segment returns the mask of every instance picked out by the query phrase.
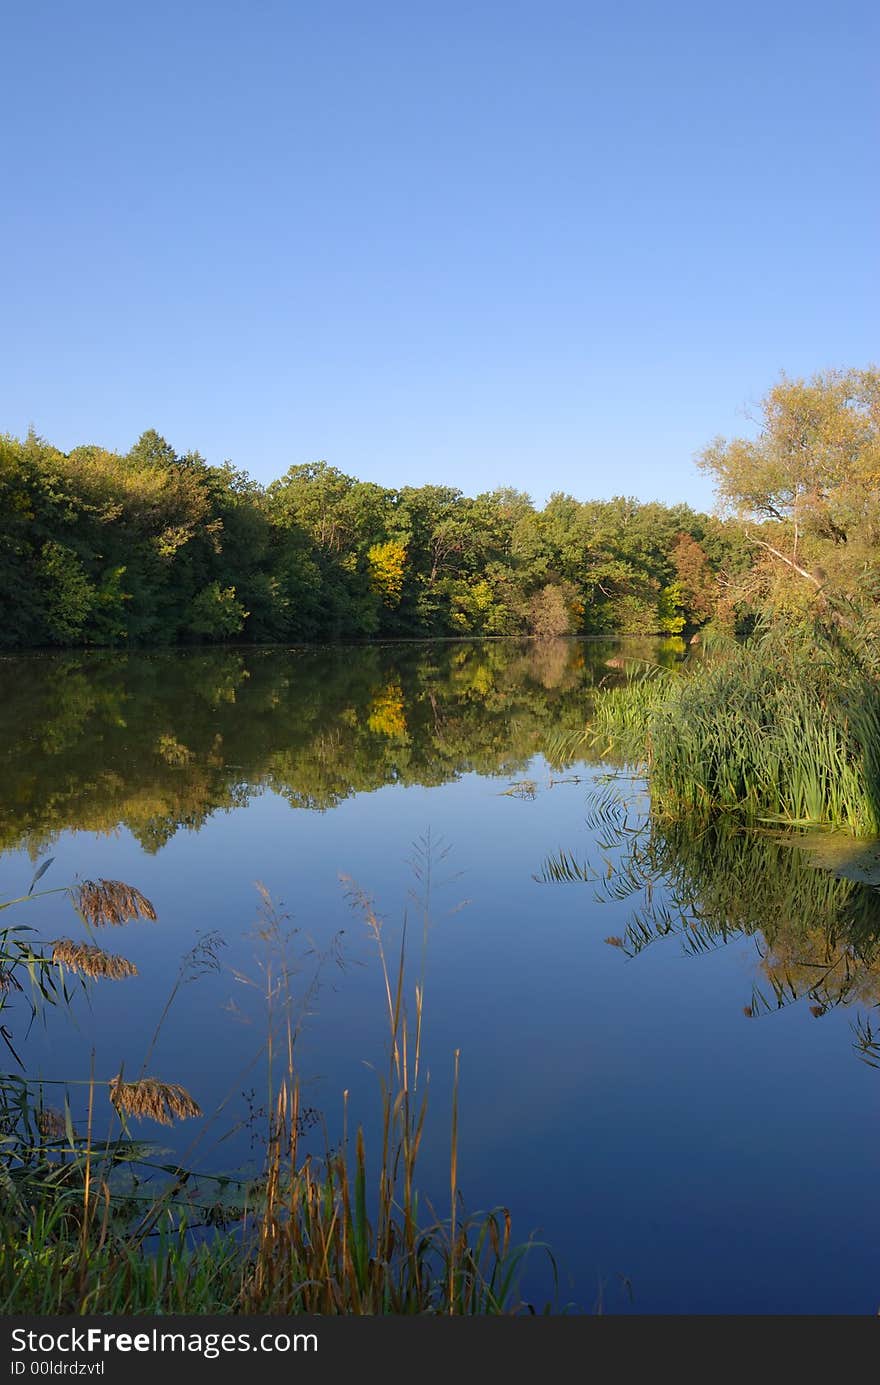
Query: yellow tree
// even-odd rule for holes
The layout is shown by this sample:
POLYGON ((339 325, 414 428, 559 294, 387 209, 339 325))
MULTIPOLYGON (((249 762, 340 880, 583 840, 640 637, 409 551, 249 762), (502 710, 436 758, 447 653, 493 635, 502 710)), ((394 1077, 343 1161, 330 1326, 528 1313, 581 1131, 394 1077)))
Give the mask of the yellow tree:
POLYGON ((393 608, 399 605, 402 593, 407 553, 407 548, 404 542, 395 539, 391 539, 384 542, 375 544, 370 547, 367 554, 371 584, 386 606, 393 608))

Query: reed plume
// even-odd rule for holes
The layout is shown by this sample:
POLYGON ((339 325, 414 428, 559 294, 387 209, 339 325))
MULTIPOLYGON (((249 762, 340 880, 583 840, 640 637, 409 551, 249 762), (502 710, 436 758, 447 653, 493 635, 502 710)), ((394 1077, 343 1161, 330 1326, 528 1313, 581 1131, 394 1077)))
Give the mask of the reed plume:
POLYGON ((171 1126, 175 1119, 195 1118, 202 1115, 201 1108, 182 1086, 162 1082, 155 1078, 147 1077, 128 1083, 123 1081, 120 1074, 109 1083, 110 1100, 120 1113, 153 1120, 161 1124, 171 1126))
POLYGON ((45 1107, 37 1115, 36 1121, 38 1130, 41 1136, 46 1139, 56 1139, 63 1138, 65 1134, 65 1124, 63 1116, 55 1108, 45 1107))
POLYGON ((0 965, 0 994, 4 994, 12 990, 20 991, 22 988, 10 967, 0 965))
POLYGON ((52 961, 92 979, 107 979, 118 980, 137 975, 137 967, 123 956, 110 954, 95 945, 76 942, 67 938, 57 940, 52 943, 52 961))
POLYGON ((86 921, 93 926, 119 926, 140 917, 155 921, 157 916, 153 905, 137 888, 120 881, 100 879, 98 881, 86 880, 70 890, 73 902, 86 921))

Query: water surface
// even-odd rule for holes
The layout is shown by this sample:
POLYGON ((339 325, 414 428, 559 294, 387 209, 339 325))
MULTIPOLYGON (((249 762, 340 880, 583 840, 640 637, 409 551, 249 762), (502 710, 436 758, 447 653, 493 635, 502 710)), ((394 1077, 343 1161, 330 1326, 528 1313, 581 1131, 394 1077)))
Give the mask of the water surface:
MULTIPOLYGON (((305 1016, 297 1054, 309 1104, 338 1133, 343 1090, 371 1138, 378 1108, 376 1067, 384 1061, 383 999, 375 947, 352 892, 370 895, 393 942, 406 916, 415 962, 421 947, 427 862, 431 864, 425 1032, 433 1095, 420 1183, 441 1208, 447 1185, 448 1115, 454 1050, 461 1049, 461 1187, 471 1209, 506 1204, 521 1240, 533 1232, 552 1246, 562 1271, 561 1302, 622 1312, 875 1312, 880 1301, 879 1073, 860 1060, 857 1029, 880 996, 880 895, 868 885, 817 870, 806 856, 767 837, 665 833, 645 819, 644 786, 572 747, 596 684, 619 675, 621 648, 596 642, 495 642, 346 648, 32 656, 0 659, 0 898, 22 893, 39 861, 55 858, 41 885, 99 876, 131 881, 155 903, 159 921, 134 923, 107 942, 138 965, 137 979, 94 986, 72 1021, 57 1015, 27 1038, 27 1062, 47 1078, 83 1078, 93 1048, 97 1074, 138 1073, 185 954, 209 934, 220 964, 182 985, 150 1055, 149 1071, 188 1087, 207 1113, 226 1103, 197 1146, 201 1167, 235 1167, 255 1160, 249 1115, 263 1104, 261 960, 259 881, 270 896, 294 957, 305 1016)), ((35 901, 26 917, 47 937, 77 936, 78 923, 62 896, 35 901)), ((179 1156, 198 1132, 199 1123, 172 1133, 143 1128, 179 1156)), ((546 1266, 536 1258, 525 1288, 538 1299, 550 1287, 546 1266)))

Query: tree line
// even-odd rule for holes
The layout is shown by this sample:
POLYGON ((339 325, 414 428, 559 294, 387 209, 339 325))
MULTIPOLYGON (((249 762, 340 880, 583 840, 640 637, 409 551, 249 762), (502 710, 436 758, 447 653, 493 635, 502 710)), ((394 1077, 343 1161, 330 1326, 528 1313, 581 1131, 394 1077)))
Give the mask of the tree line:
POLYGON ((156 431, 147 431, 125 455, 86 445, 65 453, 31 432, 25 439, 0 438, 0 643, 8 648, 234 641, 268 643, 389 637, 677 633, 710 615, 718 573, 743 566, 742 544, 735 527, 681 505, 646 504, 629 498, 583 502, 560 492, 539 510, 526 493, 504 488, 470 498, 451 486, 427 485, 396 490, 353 478, 324 462, 294 466, 266 487, 230 464, 210 465, 197 453, 178 454, 156 431))
POLYGON ((125 455, 86 445, 65 453, 35 435, 0 438, 0 644, 10 647, 53 645, 146 645, 187 641, 300 642, 386 637, 680 633, 716 619, 737 625, 754 612, 869 591, 874 608, 880 546, 880 372, 875 369, 826 371, 808 380, 780 379, 760 402, 751 436, 712 442, 697 460, 713 477, 726 518, 697 513, 686 504, 645 503, 624 497, 595 502, 556 492, 540 510, 524 492, 505 487, 471 497, 441 484, 393 489, 356 479, 324 462, 293 466, 266 487, 232 465, 211 466, 197 453, 178 454, 156 431, 147 431, 125 455))

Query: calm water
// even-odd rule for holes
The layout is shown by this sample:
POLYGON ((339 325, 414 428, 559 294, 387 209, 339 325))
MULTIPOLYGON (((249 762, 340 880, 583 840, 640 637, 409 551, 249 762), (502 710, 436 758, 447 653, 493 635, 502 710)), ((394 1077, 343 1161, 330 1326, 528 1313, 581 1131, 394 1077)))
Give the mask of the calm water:
MULTIPOLYGON (((42 656, 0 659, 0 898, 26 890, 37 862, 55 856, 42 885, 100 876, 132 881, 154 902, 160 918, 115 932, 110 946, 138 964, 138 978, 98 984, 75 1004, 75 1022, 57 1015, 25 1041, 28 1065, 48 1078, 84 1078, 93 1047, 97 1075, 137 1074, 184 955, 204 933, 221 934, 220 965, 182 986, 150 1058, 150 1072, 187 1086, 208 1113, 227 1103, 197 1148, 199 1167, 235 1168, 253 1159, 248 1114, 264 1097, 260 979, 259 881, 285 916, 308 1010, 298 1054, 309 1103, 338 1131, 343 1089, 349 1089, 351 1116, 374 1132, 384 1040, 383 999, 374 946, 342 875, 372 897, 393 940, 406 913, 420 951, 426 855, 433 861, 425 1023, 433 1098, 420 1185, 440 1203, 447 1187, 448 1114, 454 1049, 461 1049, 461 1183, 469 1208, 507 1204, 520 1240, 533 1231, 552 1246, 562 1270, 561 1300, 618 1312, 875 1312, 880 1302, 880 1073, 858 1059, 855 1026, 880 996, 880 893, 813 869, 802 854, 766 839, 665 836, 645 822, 642 787, 606 766, 561 760, 560 745, 582 726, 590 687, 616 673, 614 646, 579 642, 542 646, 490 642, 335 649, 42 656)), ((34 903, 26 917, 48 937, 77 936, 79 924, 62 897, 34 903)), ((159 1141, 179 1154, 200 1131, 194 1122, 159 1141)), ((536 1255, 527 1286, 539 1298, 549 1281, 536 1255)))

